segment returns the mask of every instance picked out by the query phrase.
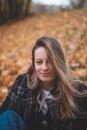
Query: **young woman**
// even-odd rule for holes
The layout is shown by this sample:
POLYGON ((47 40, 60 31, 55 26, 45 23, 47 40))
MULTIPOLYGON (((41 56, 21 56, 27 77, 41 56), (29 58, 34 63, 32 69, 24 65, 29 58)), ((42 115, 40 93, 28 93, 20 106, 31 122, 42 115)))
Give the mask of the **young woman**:
POLYGON ((0 109, 0 130, 37 130, 35 129, 42 130, 86 130, 87 126, 87 85, 81 81, 80 81, 73 76, 70 68, 67 61, 63 50, 62 47, 58 41, 54 38, 47 36, 43 36, 37 40, 32 50, 32 63, 27 73, 18 76, 13 86, 6 99, 2 105, 0 109))

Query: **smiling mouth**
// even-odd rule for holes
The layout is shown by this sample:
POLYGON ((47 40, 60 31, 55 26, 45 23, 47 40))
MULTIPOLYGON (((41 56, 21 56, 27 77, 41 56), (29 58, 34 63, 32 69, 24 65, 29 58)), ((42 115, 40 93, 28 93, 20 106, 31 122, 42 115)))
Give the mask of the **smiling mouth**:
POLYGON ((40 73, 43 75, 49 75, 51 72, 47 73, 40 73))
POLYGON ((44 73, 43 75, 42 73, 42 77, 48 77, 50 75, 48 73, 44 73))

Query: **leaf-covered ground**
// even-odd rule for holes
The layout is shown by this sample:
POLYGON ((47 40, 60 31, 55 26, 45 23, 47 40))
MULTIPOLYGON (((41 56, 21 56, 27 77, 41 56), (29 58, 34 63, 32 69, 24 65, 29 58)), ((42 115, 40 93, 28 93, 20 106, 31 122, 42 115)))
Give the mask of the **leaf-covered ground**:
POLYGON ((3 102, 8 92, 11 88, 17 76, 18 75, 22 73, 26 72, 31 62, 31 51, 32 47, 37 39, 42 36, 44 35, 48 35, 57 38, 57 40, 61 43, 64 48, 66 56, 68 60, 73 71, 73 74, 78 77, 86 81, 87 81, 87 8, 82 8, 84 9, 74 10, 60 11, 55 13, 51 13, 37 14, 27 18, 24 20, 12 23, 6 25, 0 26, 0 104, 3 102))

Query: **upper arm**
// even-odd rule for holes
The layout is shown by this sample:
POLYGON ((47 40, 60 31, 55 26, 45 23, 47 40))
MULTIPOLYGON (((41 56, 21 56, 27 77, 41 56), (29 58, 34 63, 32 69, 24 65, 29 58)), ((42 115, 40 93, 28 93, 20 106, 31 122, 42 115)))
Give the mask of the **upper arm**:
POLYGON ((85 85, 81 85, 80 84, 79 89, 82 93, 82 91, 86 91, 86 95, 83 97, 78 97, 77 100, 77 104, 79 111, 77 117, 78 118, 85 119, 86 118, 87 120, 87 86, 85 85))
POLYGON ((11 90, 9 92, 5 100, 1 106, 0 109, 0 113, 1 113, 6 110, 8 109, 12 109, 16 110, 17 106, 20 101, 18 100, 20 100, 20 96, 22 88, 21 83, 23 82, 24 76, 23 75, 19 75, 16 79, 13 85, 11 90))
MULTIPOLYGON (((87 93, 84 97, 80 97, 76 98, 76 104, 78 108, 78 113, 77 111, 76 120, 75 118, 72 122, 73 130, 77 130, 77 129, 81 130, 85 130, 87 127, 87 93)), ((85 85, 80 85, 79 87, 79 91, 82 92, 83 91, 87 91, 87 86, 85 85)))

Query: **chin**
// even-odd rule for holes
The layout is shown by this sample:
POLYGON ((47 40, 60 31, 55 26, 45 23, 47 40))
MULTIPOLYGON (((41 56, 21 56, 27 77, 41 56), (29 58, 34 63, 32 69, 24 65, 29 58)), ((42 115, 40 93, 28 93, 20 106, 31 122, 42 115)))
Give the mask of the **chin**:
POLYGON ((43 82, 51 82, 53 80, 51 79, 39 79, 43 82))

